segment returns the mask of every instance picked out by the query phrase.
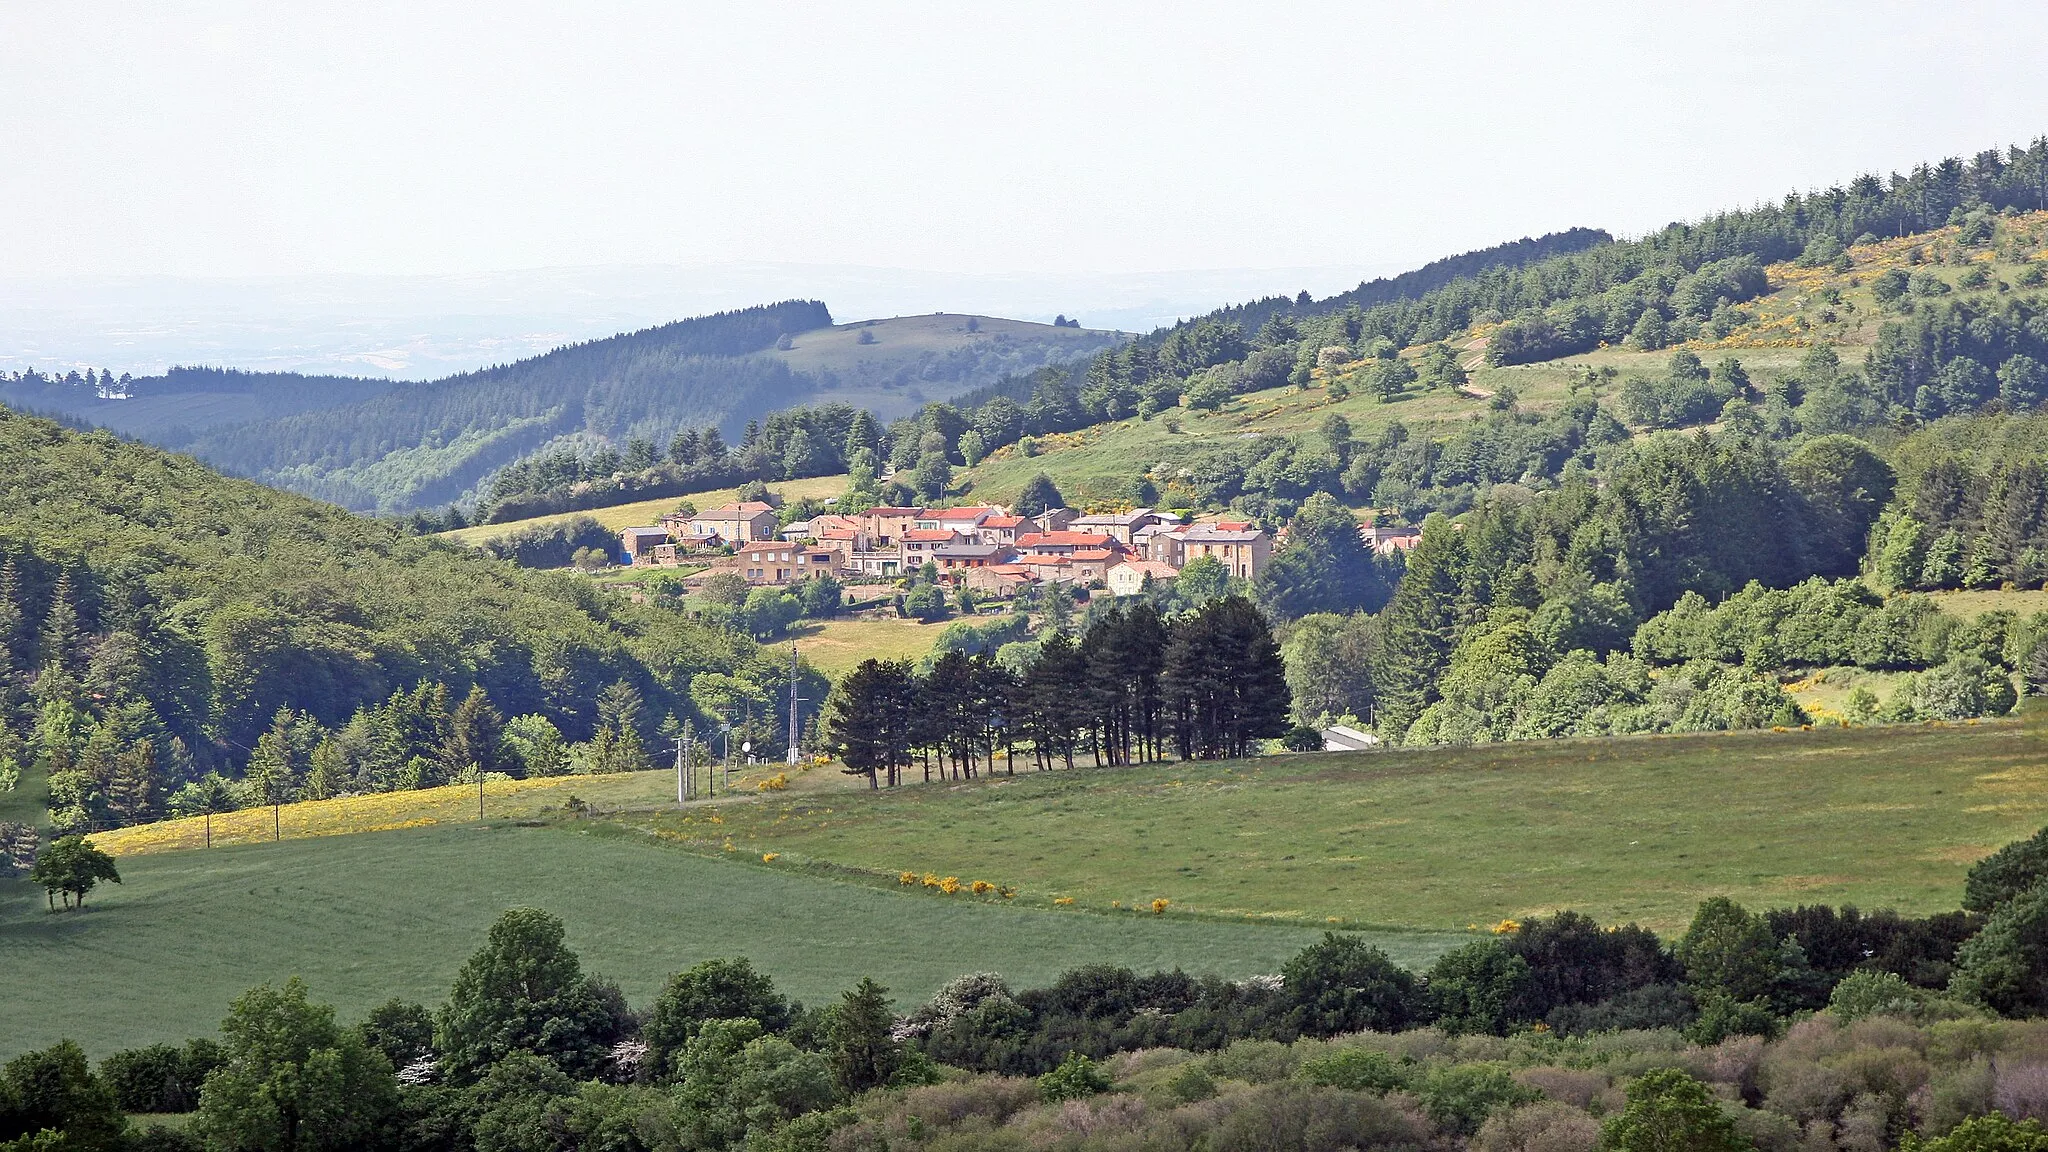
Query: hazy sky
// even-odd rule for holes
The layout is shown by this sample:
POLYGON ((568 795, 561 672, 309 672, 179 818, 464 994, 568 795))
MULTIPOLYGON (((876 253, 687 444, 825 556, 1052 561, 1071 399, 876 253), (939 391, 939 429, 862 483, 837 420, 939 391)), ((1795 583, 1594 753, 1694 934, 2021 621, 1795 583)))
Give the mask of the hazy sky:
POLYGON ((770 261, 1033 274, 1406 263, 1573 224, 1639 231, 1672 219, 2048 132, 2048 3, 1471 4, 906 4, 646 3, 264 3, 8 3, 0 15, 0 276, 83 274, 429 273, 587 264, 770 261))

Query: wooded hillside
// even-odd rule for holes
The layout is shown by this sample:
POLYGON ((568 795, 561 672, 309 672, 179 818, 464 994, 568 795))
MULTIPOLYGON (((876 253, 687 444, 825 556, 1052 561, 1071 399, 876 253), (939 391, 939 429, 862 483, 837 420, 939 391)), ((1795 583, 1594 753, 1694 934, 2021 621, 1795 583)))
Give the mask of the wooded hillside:
POLYGON ((761 686, 787 684, 788 662, 737 633, 702 627, 675 613, 600 594, 585 580, 532 572, 300 497, 216 474, 195 461, 97 432, 81 434, 0 408, 0 455, 9 461, 10 483, 0 490, 0 761, 52 783, 54 809, 98 826, 161 814, 170 793, 216 769, 232 777, 266 755, 306 786, 326 733, 356 722, 365 746, 331 748, 329 787, 388 788, 497 764, 497 743, 465 753, 458 745, 464 696, 472 715, 542 720, 567 742, 611 731, 621 767, 643 767, 638 749, 665 715, 709 725, 687 692, 696 671, 741 672, 761 686))

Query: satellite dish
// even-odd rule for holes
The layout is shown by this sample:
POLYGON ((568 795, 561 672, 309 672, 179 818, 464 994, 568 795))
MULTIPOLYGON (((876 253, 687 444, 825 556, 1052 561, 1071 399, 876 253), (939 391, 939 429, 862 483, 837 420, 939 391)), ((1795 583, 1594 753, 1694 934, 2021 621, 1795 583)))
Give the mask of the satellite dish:
POLYGON ((743 753, 751 753, 751 741, 743 741, 742 748, 743 753))

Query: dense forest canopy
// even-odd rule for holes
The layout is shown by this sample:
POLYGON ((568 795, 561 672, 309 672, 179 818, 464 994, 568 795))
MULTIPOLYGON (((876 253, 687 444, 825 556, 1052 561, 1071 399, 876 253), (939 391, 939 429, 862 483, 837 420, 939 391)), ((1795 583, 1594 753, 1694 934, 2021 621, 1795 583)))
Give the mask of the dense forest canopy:
MULTIPOLYGON (((10 482, 0 493, 0 769, 48 777, 59 825, 103 826, 161 815, 179 790, 210 776, 274 770, 316 793, 418 786, 469 771, 563 771, 568 764, 552 753, 545 767, 499 760, 496 726, 548 743, 564 757, 585 741, 591 768, 645 767, 643 748, 666 720, 705 727, 717 722, 688 691, 697 672, 741 676, 755 693, 787 691, 787 653, 762 653, 744 632, 702 625, 657 604, 633 605, 574 577, 531 572, 303 498, 217 475, 195 461, 97 432, 82 434, 0 409, 0 455, 9 460, 10 482)), ((772 723, 756 739, 779 749, 772 723)))

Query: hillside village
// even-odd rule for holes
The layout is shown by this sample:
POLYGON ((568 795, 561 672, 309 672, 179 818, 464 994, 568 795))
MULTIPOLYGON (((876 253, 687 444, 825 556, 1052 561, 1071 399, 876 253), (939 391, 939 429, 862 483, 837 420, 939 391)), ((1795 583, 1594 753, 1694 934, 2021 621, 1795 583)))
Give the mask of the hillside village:
MULTIPOLYGON (((868 583, 913 576, 931 567, 941 582, 989 598, 1008 599, 1029 586, 1052 585, 1105 590, 1116 596, 1137 595, 1149 581, 1170 581, 1191 561, 1211 557, 1236 581, 1256 580, 1284 538, 1251 521, 1142 508, 1082 515, 1063 507, 1024 516, 995 503, 941 508, 878 506, 856 514, 823 514, 781 525, 775 504, 757 500, 732 502, 703 512, 680 512, 663 517, 658 525, 627 527, 620 532, 620 560, 632 567, 706 566, 690 579, 735 572, 753 586, 785 587, 818 576, 868 583)), ((1366 525, 1360 530, 1364 542, 1381 555, 1406 550, 1419 538, 1419 528, 1366 525)))
POLYGON ((1097 6, 1079 20, 1032 8, 799 5, 279 5, 226 2, 193 19, 109 19, 102 5, 17 4, 8 21, 10 158, 26 173, 0 261, 0 1152, 2048 1152, 2048 95, 2024 45, 2048 41, 2048 4, 1699 6, 1674 22, 1570 5, 1475 19, 1422 6, 1097 6))

